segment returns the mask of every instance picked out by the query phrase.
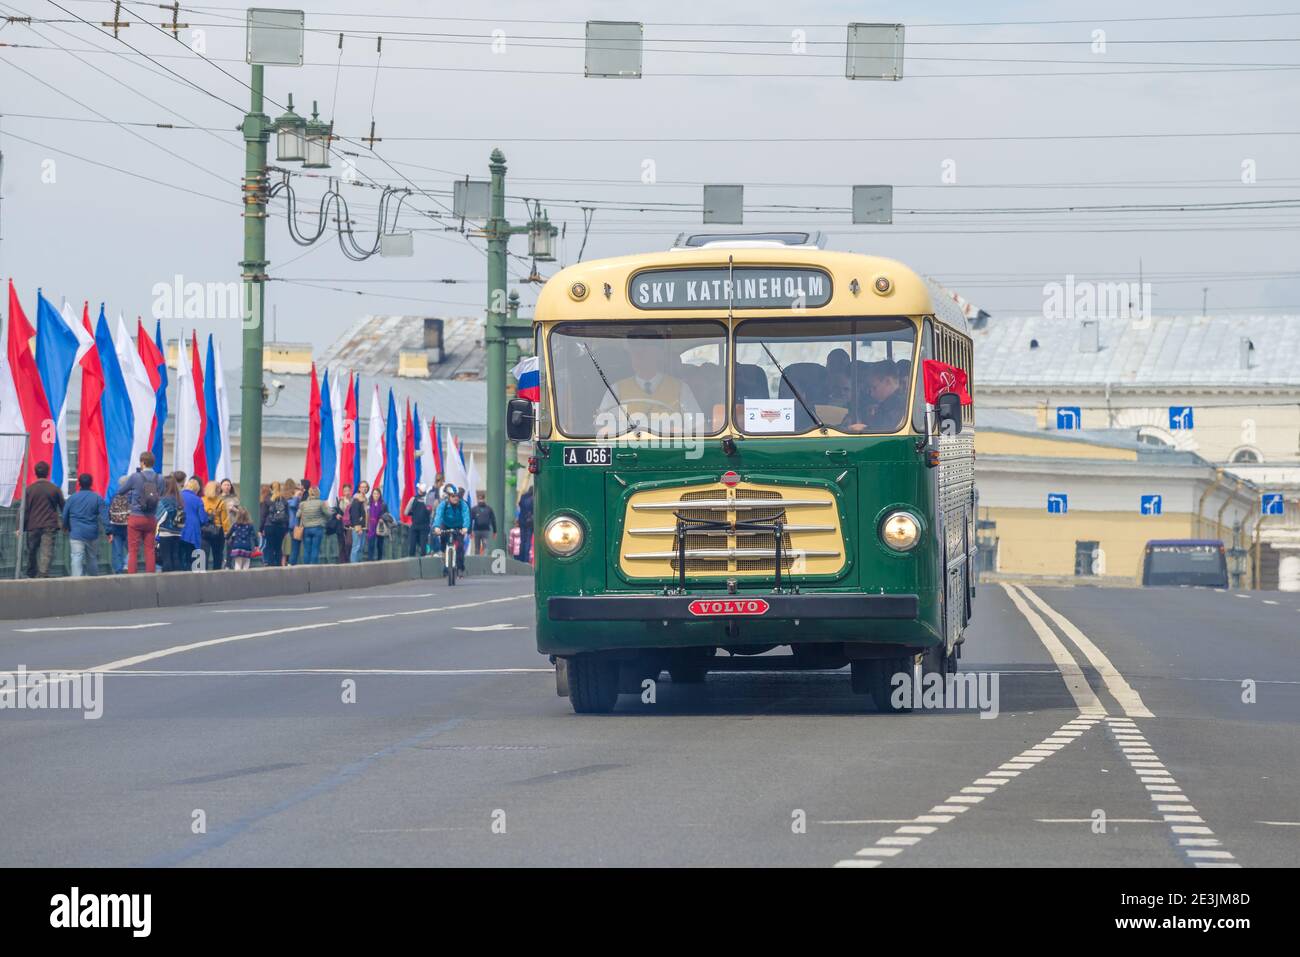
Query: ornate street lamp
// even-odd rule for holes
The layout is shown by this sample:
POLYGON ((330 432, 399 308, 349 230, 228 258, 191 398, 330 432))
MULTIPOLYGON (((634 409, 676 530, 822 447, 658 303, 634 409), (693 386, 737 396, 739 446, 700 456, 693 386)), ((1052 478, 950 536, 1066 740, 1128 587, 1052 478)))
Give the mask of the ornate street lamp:
POLYGON ((304 169, 328 169, 330 165, 330 145, 332 138, 332 124, 319 120, 317 104, 314 100, 312 118, 306 125, 305 131, 306 145, 306 158, 303 164, 304 169))
POLYGON ((292 94, 289 94, 286 112, 274 121, 273 128, 276 133, 277 159, 279 163, 302 162, 306 156, 306 139, 305 132, 307 124, 305 119, 294 112, 292 94))

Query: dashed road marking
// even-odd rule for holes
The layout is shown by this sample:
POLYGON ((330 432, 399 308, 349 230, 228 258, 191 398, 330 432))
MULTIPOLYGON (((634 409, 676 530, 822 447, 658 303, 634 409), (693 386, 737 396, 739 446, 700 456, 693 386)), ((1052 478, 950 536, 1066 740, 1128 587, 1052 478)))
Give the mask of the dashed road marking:
POLYGON ((16 628, 14 632, 27 633, 88 631, 118 631, 139 630, 159 627, 170 626, 172 622, 152 622, 146 623, 115 625, 85 625, 63 626, 51 626, 16 628))
POLYGON ((94 672, 117 671, 150 661, 190 651, 229 643, 352 624, 356 624, 499 604, 506 602, 532 598, 531 592, 492 599, 404 611, 381 613, 331 621, 316 622, 223 637, 174 646, 112 661, 86 670, 94 672))
MULTIPOLYGON (((1006 770, 1013 762, 1008 762, 998 769, 979 776, 974 784, 962 788, 923 814, 901 824, 890 834, 878 838, 874 845, 859 849, 853 857, 837 861, 834 867, 847 867, 878 866, 898 856, 906 848, 915 846, 963 813, 976 807, 990 795, 1012 781, 1008 774, 1020 775, 1020 770, 1006 770)), ((1093 721, 1075 718, 1047 738, 1052 739, 1067 729, 1085 731, 1092 726, 1093 721)), ((1065 739, 1067 743, 1077 740, 1072 737, 1065 739)), ((1047 750, 1046 757, 1057 752, 1047 750)), ((1034 761, 1044 760, 1040 757, 1034 761)))
MULTIPOLYGON (((1163 768, 1157 776, 1148 770, 1149 762, 1135 757, 1137 753, 1155 754, 1152 748, 1146 746, 1139 750, 1121 742, 1120 747, 1154 802, 1158 811, 1163 812, 1163 821, 1168 827, 1176 847, 1194 867, 1216 866, 1240 867, 1231 853, 1222 849, 1222 843, 1203 820, 1168 770, 1163 768)), ((1119 740, 1145 740, 1130 718, 1109 717, 1106 722, 1111 734, 1119 740)))

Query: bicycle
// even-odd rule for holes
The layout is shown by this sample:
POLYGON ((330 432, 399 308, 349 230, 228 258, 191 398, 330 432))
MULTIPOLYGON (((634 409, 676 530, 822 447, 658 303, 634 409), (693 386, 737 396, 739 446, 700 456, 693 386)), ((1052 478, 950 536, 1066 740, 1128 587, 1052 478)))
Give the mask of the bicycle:
POLYGON ((447 578, 449 586, 455 586, 457 577, 457 558, 458 552, 464 540, 464 531, 460 529, 450 529, 445 532, 446 540, 443 553, 444 567, 444 573, 447 578))

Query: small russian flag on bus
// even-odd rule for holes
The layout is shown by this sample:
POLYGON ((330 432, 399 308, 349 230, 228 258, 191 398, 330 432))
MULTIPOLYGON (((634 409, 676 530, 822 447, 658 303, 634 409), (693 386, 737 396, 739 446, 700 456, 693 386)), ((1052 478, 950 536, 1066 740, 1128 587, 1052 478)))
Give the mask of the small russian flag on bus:
POLYGON ((516 393, 518 397, 528 399, 534 402, 539 402, 540 386, 538 356, 529 356, 521 359, 512 370, 512 374, 518 382, 516 393))

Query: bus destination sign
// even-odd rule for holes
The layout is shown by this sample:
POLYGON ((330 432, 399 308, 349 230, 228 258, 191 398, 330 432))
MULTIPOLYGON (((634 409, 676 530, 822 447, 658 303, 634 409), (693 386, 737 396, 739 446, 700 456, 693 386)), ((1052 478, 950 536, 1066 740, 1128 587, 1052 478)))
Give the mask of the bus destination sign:
POLYGON ((633 305, 645 310, 688 309, 786 309, 819 307, 827 304, 831 296, 831 281, 828 274, 816 268, 747 267, 695 269, 656 269, 637 272, 632 278, 630 292, 633 305))

